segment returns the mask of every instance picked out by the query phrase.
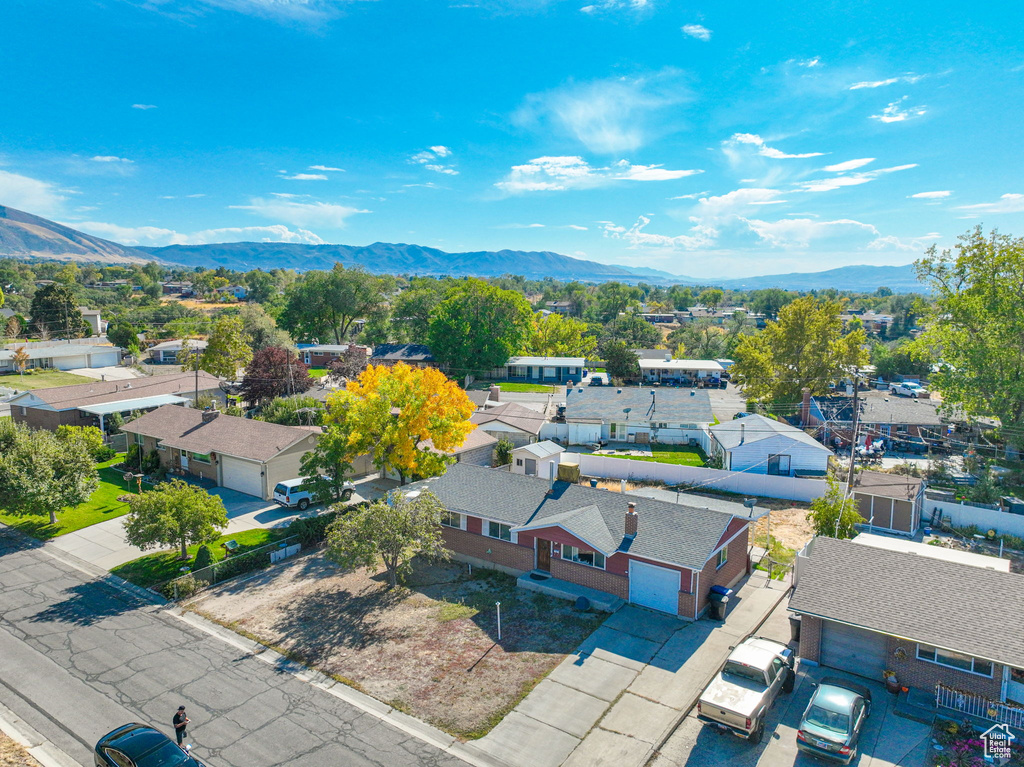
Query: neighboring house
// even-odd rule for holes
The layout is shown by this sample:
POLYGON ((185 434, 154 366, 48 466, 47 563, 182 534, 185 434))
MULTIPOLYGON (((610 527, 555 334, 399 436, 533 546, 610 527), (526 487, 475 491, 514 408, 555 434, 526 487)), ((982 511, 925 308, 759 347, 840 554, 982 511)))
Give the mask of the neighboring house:
POLYGON ((472 390, 464 392, 473 403, 477 409, 485 409, 499 404, 500 400, 500 388, 497 384, 493 384, 486 390, 472 390))
POLYGON ((180 295, 184 298, 194 294, 193 283, 186 281, 166 281, 161 284, 163 294, 168 295, 180 295))
POLYGON ((203 411, 178 405, 166 405, 125 424, 121 431, 135 436, 135 441, 145 452, 156 451, 162 466, 172 473, 201 477, 219 486, 267 500, 272 499, 275 485, 280 481, 300 477, 301 458, 314 447, 321 431, 319 427, 288 426, 226 415, 215 410, 203 411))
POLYGON ((520 356, 510 358, 502 370, 496 371, 498 375, 502 375, 510 381, 519 381, 553 383, 565 383, 569 381, 577 382, 581 380, 586 362, 585 358, 579 357, 553 357, 520 356))
POLYGON ((436 367, 436 361, 428 346, 421 344, 382 344, 375 347, 370 357, 369 364, 380 365, 393 365, 401 361, 413 367, 436 367))
MULTIPOLYGON (((186 340, 176 339, 158 343, 148 349, 150 359, 153 363, 162 364, 178 364, 178 359, 186 340)), ((202 352, 206 349, 208 342, 204 340, 188 339, 187 344, 190 351, 202 352)))
POLYGON ((32 427, 54 430, 61 425, 105 427, 105 419, 113 413, 128 414, 137 411, 145 411, 167 404, 182 404, 193 401, 197 389, 200 396, 208 396, 223 403, 224 398, 219 379, 201 370, 196 377, 194 372, 156 376, 120 381, 93 381, 82 384, 33 390, 17 395, 10 400, 11 412, 15 421, 32 427))
POLYGON ((676 322, 675 313, 651 313, 645 312, 640 314, 640 317, 652 324, 670 324, 676 322))
POLYGON ((669 444, 706 443, 706 429, 714 419, 707 391, 690 389, 652 389, 633 387, 620 388, 587 386, 570 388, 567 393, 565 415, 569 444, 588 444, 600 442, 665 443, 669 444))
POLYGON ((923 506, 925 485, 922 479, 909 476, 865 470, 856 473, 852 489, 861 515, 872 529, 879 529, 902 535, 913 536, 920 526, 923 506))
POLYGON ((545 305, 550 312, 560 314, 564 316, 574 316, 576 313, 576 303, 571 300, 559 300, 555 301, 547 301, 545 305))
POLYGON ((722 365, 714 360, 664 359, 640 359, 639 363, 643 380, 651 383, 655 382, 689 384, 696 382, 708 382, 719 383, 724 372, 722 365))
MULTIPOLYGON (((929 399, 902 397, 878 391, 861 393, 858 398, 861 409, 858 426, 858 443, 862 445, 882 439, 899 449, 926 452, 930 446, 942 445, 953 426, 938 413, 937 402, 929 399)), ((818 439, 828 446, 849 446, 852 436, 853 396, 840 395, 827 397, 811 397, 804 422, 806 426, 818 429, 818 439)))
POLYGON ((706 609, 711 586, 733 586, 747 571, 748 510, 736 504, 737 514, 680 505, 547 479, 457 464, 441 476, 410 485, 403 491, 430 490, 447 510, 442 519, 445 544, 462 561, 522 576, 535 588, 559 594, 559 581, 575 584, 620 599, 689 620, 698 619, 706 609))
POLYGON ((637 355, 638 360, 651 360, 664 362, 671 359, 671 352, 666 349, 635 349, 631 350, 637 355))
POLYGON ((894 672, 900 685, 934 695, 938 685, 969 695, 978 695, 996 704, 1010 700, 1024 704, 1024 576, 1001 569, 1003 560, 898 540, 893 550, 856 542, 818 537, 798 556, 795 591, 788 609, 802 616, 799 653, 801 659, 881 682, 884 670, 894 672))
POLYGON ((539 442, 522 446, 512 451, 512 462, 511 469, 512 473, 549 478, 553 476, 552 471, 557 472, 560 457, 565 450, 565 448, 550 440, 539 442))
MULTIPOLYGON (((323 345, 302 346, 298 351, 304 363, 310 367, 329 367, 331 362, 342 356, 353 345, 349 344, 334 345, 322 344, 323 345)), ((362 350, 369 358, 370 352, 369 347, 354 345, 357 349, 362 350)))
POLYGON ((78 307, 84 319, 91 329, 91 335, 98 336, 105 332, 108 323, 102 320, 100 310, 85 308, 87 307, 78 307))
POLYGON ((37 368, 63 370, 117 366, 121 362, 123 350, 118 347, 60 342, 37 344, 13 344, 0 351, 0 373, 18 372, 13 358, 17 348, 23 348, 30 356, 25 369, 37 368))
POLYGON ((247 287, 242 285, 230 285, 222 287, 216 289, 216 292, 222 294, 231 294, 235 299, 244 300, 247 298, 247 287))
POLYGON ((516 403, 504 403, 472 413, 470 420, 484 431, 499 439, 505 439, 511 442, 517 447, 537 441, 541 428, 546 421, 541 413, 516 403))
POLYGON ((859 319, 866 332, 876 334, 887 331, 888 327, 892 325, 894 318, 890 315, 886 315, 871 311, 861 311, 839 315, 845 326, 854 319, 859 319))
MULTIPOLYGON (((486 467, 491 467, 494 462, 494 451, 499 439, 476 427, 466 438, 462 445, 444 453, 450 457, 454 458, 456 463, 465 463, 471 465, 486 467)), ((433 445, 432 441, 428 439, 421 443, 420 447, 437 452, 433 445)))
POLYGON ((826 474, 831 451, 801 430, 789 424, 760 415, 750 415, 729 422, 711 426, 711 456, 722 456, 722 469, 752 473, 785 476, 822 476, 826 474))

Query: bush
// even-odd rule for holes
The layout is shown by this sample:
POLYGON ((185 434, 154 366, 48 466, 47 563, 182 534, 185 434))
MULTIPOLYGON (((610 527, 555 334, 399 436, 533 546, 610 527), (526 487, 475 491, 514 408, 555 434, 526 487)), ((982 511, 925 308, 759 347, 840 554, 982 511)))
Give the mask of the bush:
POLYGON ((174 600, 176 596, 178 600, 188 598, 197 593, 200 589, 200 584, 192 575, 186 575, 165 584, 160 589, 161 594, 167 599, 174 600))
POLYGON ((93 454, 94 459, 98 462, 104 462, 114 458, 117 454, 116 450, 106 445, 105 445, 100 449, 96 450, 93 454))
POLYGON ((151 450, 142 457, 141 462, 141 471, 145 474, 151 474, 157 471, 160 467, 160 454, 155 450, 151 450))
POLYGON ((131 444, 128 448, 123 466, 136 472, 141 471, 141 449, 139 445, 135 444, 131 444))
POLYGON ((288 526, 287 532, 288 536, 297 536, 301 544, 305 547, 316 545, 326 540, 327 536, 327 531, 331 524, 342 515, 354 509, 367 507, 370 503, 365 501, 360 503, 344 507, 340 509, 336 508, 314 517, 294 519, 288 526))
POLYGON ((192 567, 192 572, 203 569, 210 566, 213 562, 213 556, 209 547, 205 544, 200 546, 196 554, 192 567))

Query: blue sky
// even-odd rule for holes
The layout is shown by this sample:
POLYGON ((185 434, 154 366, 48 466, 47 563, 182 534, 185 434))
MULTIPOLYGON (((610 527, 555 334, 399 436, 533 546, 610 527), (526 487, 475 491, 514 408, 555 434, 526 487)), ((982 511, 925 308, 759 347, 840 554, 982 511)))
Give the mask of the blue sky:
POLYGON ((730 277, 865 264, 908 264, 933 242, 946 248, 974 224, 1024 235, 1021 106, 1024 101, 1024 54, 1019 39, 1024 13, 1017 3, 905 2, 676 3, 665 0, 432 0, 6 0, 0 66, 5 75, 0 110, 0 202, 127 244, 153 245, 251 240, 347 243, 412 242, 448 250, 545 250, 699 277, 730 277))

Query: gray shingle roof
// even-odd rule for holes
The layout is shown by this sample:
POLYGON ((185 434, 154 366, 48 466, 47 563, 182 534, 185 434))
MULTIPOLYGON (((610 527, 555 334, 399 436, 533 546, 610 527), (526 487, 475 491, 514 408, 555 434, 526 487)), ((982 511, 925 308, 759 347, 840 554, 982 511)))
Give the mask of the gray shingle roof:
POLYGON ((429 347, 422 344, 382 344, 375 347, 371 356, 371 361, 411 361, 434 362, 434 358, 429 347))
POLYGON ((890 474, 868 470, 863 470, 856 474, 854 480, 854 490, 877 496, 897 499, 912 500, 917 496, 923 484, 922 479, 904 475, 890 474))
POLYGON ((564 452, 565 448, 558 444, 550 440, 543 441, 521 446, 515 449, 513 453, 527 453, 539 458, 544 458, 564 452))
POLYGON ((567 392, 565 418, 570 421, 581 420, 611 422, 711 423, 714 419, 708 392, 703 390, 666 388, 652 389, 645 387, 623 387, 620 391, 613 387, 587 387, 573 387, 567 392), (628 416, 623 412, 626 407, 631 409, 628 416))
POLYGON ((753 414, 742 418, 710 427, 710 431, 725 449, 732 449, 742 444, 748 444, 781 435, 826 452, 832 452, 800 429, 788 424, 757 414, 753 414))
POLYGON ((556 518, 564 521, 570 532, 577 519, 582 526, 579 535, 595 535, 596 522, 592 512, 577 516, 584 509, 595 506, 610 534, 620 542, 616 546, 628 549, 631 554, 693 569, 703 568, 733 518, 732 514, 670 503, 557 481, 552 495, 548 495, 549 480, 511 473, 505 470, 457 464, 449 467, 444 475, 406 486, 403 490, 430 489, 448 510, 499 521, 515 526, 533 525, 556 518), (624 538, 627 503, 635 502, 639 520, 637 537, 631 542, 624 538))
POLYGON ((542 426, 547 421, 541 413, 514 402, 510 402, 473 413, 470 419, 473 423, 482 426, 494 421, 500 422, 532 435, 538 435, 542 426))
POLYGON ((530 525, 521 526, 514 529, 525 531, 558 525, 568 530, 606 556, 610 556, 617 550, 622 542, 624 530, 611 530, 607 520, 595 504, 546 517, 530 525))
MULTIPOLYGON (((194 372, 165 375, 156 375, 137 379, 114 381, 93 381, 87 383, 33 390, 18 396, 14 403, 29 406, 28 402, 36 398, 57 410, 69 409, 108 402, 167 394, 180 394, 184 397, 195 393, 197 378, 194 372)), ((198 372, 198 389, 200 393, 220 389, 220 379, 203 371, 198 372)))
MULTIPOLYGON (((864 393, 859 397, 862 407, 860 422, 864 424, 898 424, 936 426, 944 423, 937 410, 938 401, 929 399, 917 399, 888 394, 884 392, 873 391, 864 393)), ((843 423, 850 423, 852 413, 852 397, 840 395, 828 397, 814 397, 815 401, 822 413, 828 420, 843 423)))
POLYGON ((1016 574, 861 545, 852 542, 819 537, 814 540, 811 554, 802 567, 799 583, 788 607, 794 612, 812 615, 1018 667, 1024 667, 1024 576, 1016 574))

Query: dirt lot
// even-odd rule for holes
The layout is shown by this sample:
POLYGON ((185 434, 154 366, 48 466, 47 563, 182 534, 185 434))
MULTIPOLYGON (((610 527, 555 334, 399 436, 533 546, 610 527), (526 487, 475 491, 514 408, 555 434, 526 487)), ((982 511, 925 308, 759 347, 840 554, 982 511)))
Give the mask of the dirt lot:
POLYGON ((389 704, 462 738, 481 737, 600 623, 604 616, 574 613, 569 603, 518 590, 512 577, 476 568, 471 578, 462 563, 434 565, 418 562, 405 588, 387 592, 383 574, 370 575, 365 571, 344 572, 316 553, 242 583, 228 584, 190 605, 195 611, 283 651, 389 704), (502 641, 496 639, 495 601, 502 602, 502 641))
POLYGON ((0 767, 39 767, 39 763, 28 754, 23 747, 0 731, 0 767))
MULTIPOLYGON (((813 536, 813 530, 807 518, 807 508, 790 507, 771 511, 770 522, 772 538, 787 548, 799 551, 813 536)), ((754 540, 764 540, 767 534, 768 522, 767 517, 761 517, 754 525, 754 540)))

